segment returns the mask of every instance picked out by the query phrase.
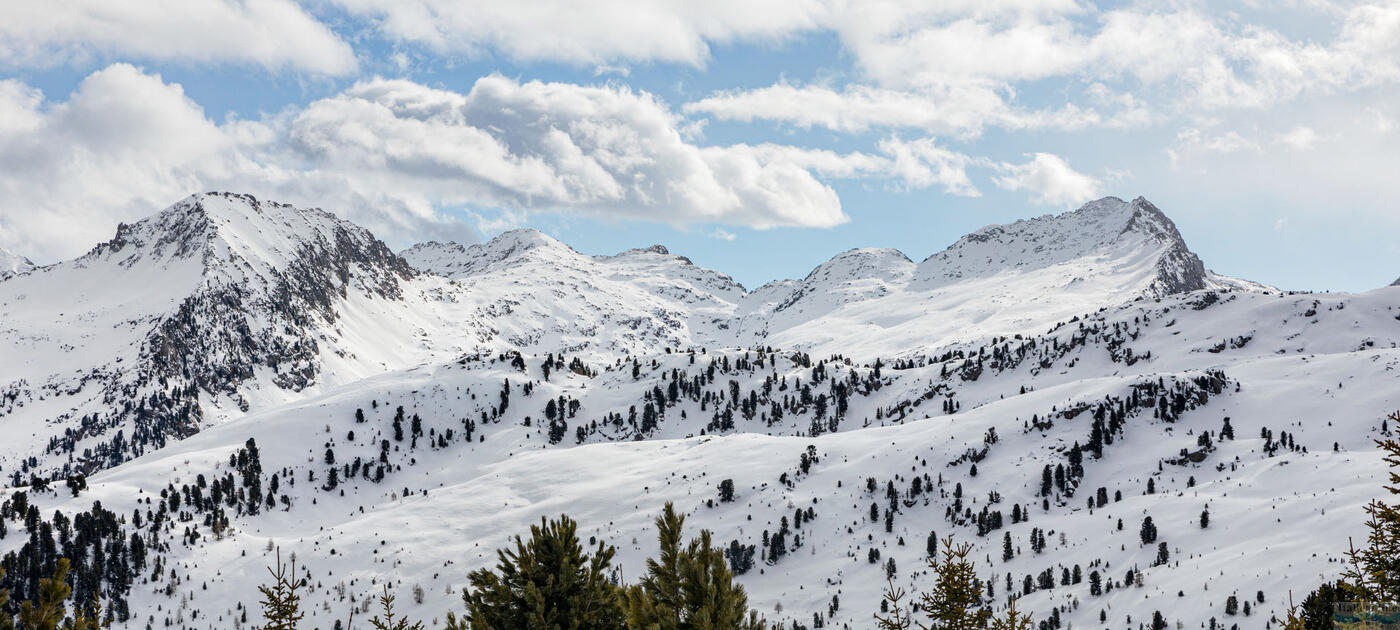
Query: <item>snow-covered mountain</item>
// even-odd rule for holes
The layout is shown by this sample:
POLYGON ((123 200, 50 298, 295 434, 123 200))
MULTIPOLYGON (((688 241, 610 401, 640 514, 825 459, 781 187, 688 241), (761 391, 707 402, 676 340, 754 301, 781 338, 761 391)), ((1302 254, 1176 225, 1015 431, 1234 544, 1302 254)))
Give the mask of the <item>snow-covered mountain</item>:
MULTIPOLYGON (((435 627, 458 605, 467 572, 494 561, 494 550, 542 516, 566 512, 580 521, 582 534, 617 544, 622 574, 632 580, 654 550, 653 517, 670 500, 732 552, 752 601, 770 620, 836 627, 869 628, 887 573, 900 585, 927 588, 926 542, 933 533, 975 543, 978 569, 1001 601, 1009 588, 1024 595, 1019 607, 1075 626, 1131 624, 1158 610, 1182 625, 1264 627, 1288 595, 1340 572, 1338 540, 1360 533, 1359 506, 1378 490, 1384 467, 1369 440, 1391 429, 1381 419, 1400 405, 1400 288, 1360 294, 1293 294, 1208 272, 1164 214, 1145 200, 1099 199, 1074 212, 984 228, 917 263, 894 249, 858 249, 839 254, 799 280, 775 281, 751 291, 660 246, 589 257, 538 231, 514 230, 482 244, 424 243, 396 255, 366 231, 323 212, 215 192, 191 197, 118 233, 86 255, 0 282, 0 355, 0 416, 0 479, 24 489, 37 514, 112 526, 46 550, 21 534, 0 538, 16 567, 99 545, 109 562, 97 578, 128 607, 116 627, 244 628, 273 547, 296 553, 308 579, 308 624, 328 627, 385 583, 426 593, 407 612, 435 627), (27 486, 77 472, 91 473, 69 493, 27 486), (1225 614, 1230 594, 1252 603, 1251 616, 1225 614), (735 486, 734 502, 720 501, 716 486, 728 478, 735 486), (1138 530, 1149 515, 1160 534, 1144 544, 1138 530), (1091 574, 1108 590, 1091 594, 1091 574)), ((20 517, 9 530, 32 535, 20 517)))
POLYGON ((28 259, 0 248, 0 281, 31 271, 36 266, 28 259))

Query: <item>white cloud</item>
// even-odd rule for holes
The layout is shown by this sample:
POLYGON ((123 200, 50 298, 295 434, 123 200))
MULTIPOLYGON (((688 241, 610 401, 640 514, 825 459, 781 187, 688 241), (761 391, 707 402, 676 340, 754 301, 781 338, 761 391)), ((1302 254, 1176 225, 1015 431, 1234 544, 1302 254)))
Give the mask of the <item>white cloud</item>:
POLYGON ((1372 130, 1380 134, 1387 134, 1393 131, 1397 128, 1397 124, 1395 120, 1380 109, 1375 107, 1368 107, 1363 110, 1363 119, 1367 121, 1372 130))
POLYGON ((114 2, 103 0, 66 0, 62 2, 0 2, 0 66, 44 67, 109 55, 121 58, 182 62, 230 62, 258 65, 271 70, 288 68, 336 76, 352 72, 358 67, 350 45, 291 0, 144 0, 137 2, 114 2))
POLYGON ((1026 6, 1021 3, 833 3, 821 14, 831 18, 821 27, 836 33, 861 74, 844 86, 777 84, 752 89, 720 91, 687 106, 686 112, 739 121, 769 120, 858 134, 872 128, 916 128, 933 133, 977 134, 985 125, 1010 129, 1141 126, 1169 114, 1268 108, 1306 94, 1346 91, 1400 82, 1400 3, 1341 6, 1322 13, 1336 25, 1331 39, 1298 41, 1260 24, 1240 24, 1236 15, 1189 4, 1150 8, 1136 5, 1096 12, 1071 2, 1026 6), (1016 103, 1016 86, 1055 79, 1064 104, 1028 107, 1016 103))
POLYGON ((465 3, 454 0, 332 0, 350 13, 371 18, 387 38, 421 44, 440 53, 478 55, 496 53, 518 62, 559 61, 587 68, 618 61, 657 61, 702 66, 710 59, 710 44, 741 40, 780 40, 825 24, 830 7, 818 0, 800 0, 782 3, 717 0, 706 2, 636 2, 621 0, 502 2, 465 3))
POLYGON ((313 103, 293 118, 288 131, 294 149, 338 171, 370 179, 392 178, 432 192, 449 203, 491 203, 534 210, 586 212, 675 223, 718 222, 761 228, 780 226, 826 227, 847 221, 834 192, 812 174, 813 163, 795 161, 794 153, 750 147, 700 147, 688 142, 680 131, 681 120, 652 95, 620 87, 593 87, 535 81, 522 83, 496 75, 480 78, 466 95, 399 80, 376 80, 360 83, 337 96, 313 103))
POLYGON ((1057 109, 1030 109, 1015 107, 1008 102, 1007 90, 998 90, 986 85, 942 85, 920 90, 894 90, 861 85, 849 85, 838 90, 828 86, 781 83, 751 90, 722 91, 684 106, 686 113, 710 115, 718 119, 745 122, 764 120, 790 123, 803 128, 819 127, 846 133, 862 133, 874 128, 910 128, 941 135, 976 136, 987 126, 1014 130, 1045 128, 1071 130, 1092 127, 1120 128, 1144 125, 1151 117, 1143 103, 1130 94, 1112 94, 1099 83, 1093 89, 1088 108, 1069 103, 1057 109))
POLYGON ((967 175, 967 167, 978 162, 967 155, 938 146, 932 137, 909 141, 890 138, 880 142, 881 150, 893 157, 893 172, 911 188, 921 188, 940 186, 946 193, 977 198, 980 194, 967 175))
POLYGON ((1298 126, 1281 135, 1277 141, 1296 150, 1306 150, 1312 148, 1319 139, 1319 135, 1312 128, 1305 126, 1298 126))
POLYGON ((257 120, 214 122, 180 87, 130 65, 116 64, 88 76, 66 100, 46 103, 41 92, 19 81, 0 81, 0 246, 46 261, 73 256, 109 236, 116 222, 137 220, 192 192, 223 189, 330 209, 395 243, 428 237, 473 237, 472 230, 445 210, 462 207, 483 226, 504 221, 515 225, 537 212, 758 229, 781 226, 828 227, 849 221, 830 180, 884 181, 901 190, 932 189, 964 197, 981 195, 968 171, 987 168, 997 173, 996 185, 1029 192, 1042 203, 1061 204, 1098 185, 1053 155, 1038 154, 1026 165, 1004 165, 948 148, 933 137, 881 139, 871 151, 840 152, 767 143, 706 146, 696 144, 688 123, 653 95, 616 85, 588 86, 483 76, 465 93, 428 87, 408 80, 366 79, 333 96, 257 120))
POLYGON ((1207 154, 1229 154, 1242 151, 1260 152, 1262 149, 1258 142, 1250 139, 1233 130, 1221 132, 1208 132, 1198 127, 1189 127, 1178 132, 1175 143, 1166 150, 1171 166, 1175 168, 1182 166, 1183 162, 1195 156, 1207 154))
POLYGON ((0 81, 0 246, 48 260, 76 255, 110 234, 116 222, 136 220, 192 192, 224 188, 331 209, 391 240, 470 230, 441 213, 448 206, 498 207, 510 213, 553 211, 674 223, 713 223, 753 227, 794 226, 825 227, 848 221, 835 192, 818 177, 868 176, 884 164, 878 157, 796 149, 774 145, 698 146, 685 141, 677 126, 681 121, 653 96, 624 88, 516 81, 496 76, 481 78, 467 94, 430 88, 407 81, 369 80, 302 108, 255 121, 213 122, 179 87, 129 65, 117 64, 89 75, 66 101, 44 104, 42 93, 18 81, 0 81))
POLYGON ((1072 207, 1092 199, 1102 196, 1102 184, 1098 179, 1075 170, 1061 157, 1048 153, 1033 153, 1027 162, 1021 164, 1001 163, 995 168, 1003 174, 992 179, 997 186, 1007 190, 1029 192, 1034 202, 1042 205, 1072 207))

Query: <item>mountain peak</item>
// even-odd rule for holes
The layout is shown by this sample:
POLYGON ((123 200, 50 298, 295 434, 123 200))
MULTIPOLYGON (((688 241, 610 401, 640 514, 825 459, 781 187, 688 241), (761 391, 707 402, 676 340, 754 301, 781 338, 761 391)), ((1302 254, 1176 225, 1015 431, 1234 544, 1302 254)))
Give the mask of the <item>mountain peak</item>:
MULTIPOLYGON (((1203 264, 1187 247, 1175 225, 1161 210, 1141 196, 1129 202, 1110 196, 1088 202, 1075 211, 985 227, 963 237, 947 249, 922 261, 920 275, 925 286, 939 286, 969 278, 986 277, 1012 270, 1026 271, 1068 264, 1074 261, 1120 261, 1116 268, 1127 269, 1129 261, 1154 262, 1151 276, 1140 289, 1142 294, 1156 297, 1204 288, 1206 275, 1203 264)), ((1101 264, 1091 268, 1102 269, 1116 266, 1101 264)))
POLYGON ((25 274, 35 268, 34 264, 26 258, 0 248, 0 280, 4 280, 14 276, 25 274))
POLYGON ((557 259, 561 257, 580 256, 570 246, 535 229, 521 228, 503 232, 485 243, 464 246, 455 242, 441 243, 433 241, 418 244, 400 253, 410 265, 419 271, 455 278, 484 272, 494 265, 526 258, 557 259))

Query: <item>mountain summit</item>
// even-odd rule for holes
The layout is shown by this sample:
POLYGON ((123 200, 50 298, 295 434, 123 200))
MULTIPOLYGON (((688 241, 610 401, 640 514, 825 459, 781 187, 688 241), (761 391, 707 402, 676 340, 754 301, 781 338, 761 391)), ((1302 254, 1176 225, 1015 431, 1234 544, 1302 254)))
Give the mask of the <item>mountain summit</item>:
POLYGON ((1091 269, 1099 262, 1101 268, 1121 269, 1143 262, 1150 263, 1149 273, 1135 278, 1139 282, 1128 288, 1143 295, 1157 297, 1206 288, 1207 273, 1200 259, 1189 250, 1173 222, 1158 208, 1141 196, 1128 203, 1116 197, 1106 197, 1089 203, 1072 212, 986 227, 965 236, 947 249, 931 256, 921 263, 921 275, 929 286, 939 286, 965 279, 986 277, 1012 270, 1027 271, 1080 262, 1091 269))
POLYGON ((0 282, 11 277, 27 273, 36 267, 34 264, 26 258, 12 253, 0 248, 0 282))

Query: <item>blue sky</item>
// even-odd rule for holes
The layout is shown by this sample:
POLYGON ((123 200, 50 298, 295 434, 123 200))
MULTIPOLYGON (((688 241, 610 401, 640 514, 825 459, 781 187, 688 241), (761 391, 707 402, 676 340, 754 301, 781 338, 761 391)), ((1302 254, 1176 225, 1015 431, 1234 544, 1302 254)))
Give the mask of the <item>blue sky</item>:
POLYGON ((917 261, 984 225, 1071 209, 1096 196, 1147 197, 1173 217, 1192 248, 1216 271, 1288 288, 1358 291, 1390 283, 1400 271, 1400 3, 1309 0, 1256 3, 1026 1, 940 2, 797 0, 786 2, 636 3, 603 1, 464 4, 447 0, 164 0, 127 4, 77 0, 58 9, 12 2, 0 7, 0 246, 43 263, 76 256, 110 235, 118 222, 138 220, 194 191, 226 189, 331 209, 400 247, 425 239, 472 241, 515 227, 538 228, 589 254, 659 243, 755 287, 769 280, 800 276, 839 251, 855 247, 896 247, 917 261))

